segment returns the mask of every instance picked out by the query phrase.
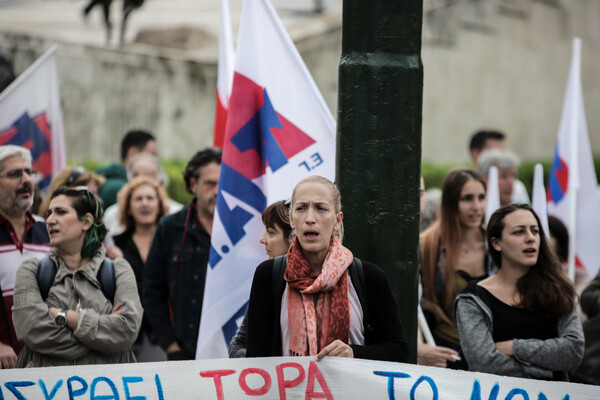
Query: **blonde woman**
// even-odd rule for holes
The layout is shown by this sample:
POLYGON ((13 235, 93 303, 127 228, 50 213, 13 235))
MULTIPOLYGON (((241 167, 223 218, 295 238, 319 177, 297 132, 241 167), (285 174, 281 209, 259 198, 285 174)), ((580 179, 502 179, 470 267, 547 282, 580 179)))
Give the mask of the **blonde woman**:
POLYGON ((354 258, 352 252, 341 244, 340 238, 342 227, 341 197, 337 188, 331 181, 319 176, 311 176, 298 183, 293 191, 290 212, 290 224, 297 234, 287 254, 284 272, 280 279, 273 281, 273 269, 278 259, 265 261, 256 270, 252 286, 248 312, 247 357, 281 356, 303 356, 314 355, 319 360, 327 356, 361 358, 402 362, 406 360, 408 352, 398 310, 385 274, 378 266, 354 258), (362 279, 355 274, 359 262, 362 266, 362 279))

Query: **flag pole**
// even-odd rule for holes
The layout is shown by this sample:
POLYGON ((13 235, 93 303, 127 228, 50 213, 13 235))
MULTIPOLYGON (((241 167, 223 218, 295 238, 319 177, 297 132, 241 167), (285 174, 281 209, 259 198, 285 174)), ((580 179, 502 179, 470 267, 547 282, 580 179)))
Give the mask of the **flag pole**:
POLYGON ((426 343, 432 345, 432 346, 436 346, 436 344, 430 329, 423 311, 420 305, 418 307, 418 323, 426 343))
POLYGON ((534 170, 533 190, 532 197, 532 207, 537 214, 539 218, 547 240, 550 240, 550 234, 548 220, 547 204, 546 200, 545 189, 543 181, 543 167, 541 163, 536 163, 534 170))
POLYGON ((568 187, 569 197, 569 245, 568 276, 574 283, 575 275, 575 264, 576 246, 577 240, 576 236, 577 199, 579 185, 578 178, 579 174, 578 169, 578 152, 579 132, 578 105, 577 100, 580 96, 581 84, 580 76, 581 54, 581 40, 577 36, 573 41, 573 61, 572 65, 574 82, 570 85, 572 90, 570 94, 570 100, 571 116, 569 129, 570 133, 570 156, 573 161, 569 173, 569 183, 568 187))

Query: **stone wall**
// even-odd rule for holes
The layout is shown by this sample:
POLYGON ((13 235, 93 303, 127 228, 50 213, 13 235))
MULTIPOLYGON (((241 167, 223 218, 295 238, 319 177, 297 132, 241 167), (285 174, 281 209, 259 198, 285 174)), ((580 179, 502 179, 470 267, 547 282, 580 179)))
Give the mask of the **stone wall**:
POLYGON ((572 37, 579 36, 582 40, 582 72, 583 92, 590 138, 595 154, 600 154, 600 113, 594 112, 600 108, 600 2, 592 0, 563 1, 556 0, 425 0, 422 55, 424 68, 423 140, 423 160, 439 162, 463 162, 468 160, 468 142, 472 133, 482 126, 504 130, 508 137, 508 146, 523 159, 549 159, 553 156, 571 58, 572 37))
MULTIPOLYGON (((89 157, 101 159, 118 159, 120 139, 127 130, 137 128, 150 130, 159 140, 161 157, 187 160, 195 151, 212 144, 216 87, 216 56, 205 59, 192 52, 138 44, 129 45, 125 49, 68 43, 59 43, 57 58, 68 159, 83 160, 89 157)), ((327 27, 317 35, 298 39, 297 45, 331 109, 335 109, 337 93, 337 65, 340 55, 341 30, 339 18, 332 29, 327 27)), ((0 32, 0 53, 13 59, 15 70, 18 75, 54 43, 35 36, 0 32)))
MULTIPOLYGON (((600 2, 596 0, 424 0, 424 12, 422 56, 424 65, 423 160, 451 163, 468 161, 467 145, 471 134, 480 127, 498 128, 507 132, 509 146, 524 160, 551 159, 554 149, 570 61, 572 37, 582 37, 582 69, 583 91, 591 142, 596 154, 600 154, 600 114, 595 112, 600 106, 600 2)), ((216 47, 212 56, 139 44, 129 45, 122 49, 88 45, 59 43, 58 59, 68 154, 71 159, 117 159, 120 138, 130 128, 147 128, 159 138, 161 157, 187 159, 195 150, 211 144, 215 101, 216 73, 216 47)), ((295 26, 290 33, 331 110, 335 115, 337 104, 337 71, 341 49, 341 16, 327 15, 300 32, 295 26)), ((13 58, 17 72, 21 72, 54 43, 39 37, 0 32, 0 53, 13 58)))

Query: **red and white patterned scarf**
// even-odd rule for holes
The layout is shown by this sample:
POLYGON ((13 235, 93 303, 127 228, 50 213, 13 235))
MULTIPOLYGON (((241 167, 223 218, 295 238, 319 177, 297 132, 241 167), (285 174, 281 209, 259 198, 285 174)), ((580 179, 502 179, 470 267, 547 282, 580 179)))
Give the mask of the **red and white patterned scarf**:
POLYGON ((294 241, 288 252, 287 265, 284 277, 288 284, 288 327, 290 335, 289 346, 289 355, 298 356, 315 355, 323 348, 336 339, 348 342, 350 325, 349 292, 347 268, 353 260, 353 253, 343 246, 338 237, 334 235, 320 273, 315 273, 309 263, 304 257, 297 238, 294 241), (312 294, 320 292, 316 306, 312 294))

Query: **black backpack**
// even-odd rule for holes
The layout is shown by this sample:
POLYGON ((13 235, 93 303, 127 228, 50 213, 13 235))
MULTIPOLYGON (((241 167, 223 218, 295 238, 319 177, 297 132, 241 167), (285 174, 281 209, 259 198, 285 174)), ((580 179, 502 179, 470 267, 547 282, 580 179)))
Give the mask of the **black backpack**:
MULTIPOLYGON (((57 271, 57 267, 53 260, 47 256, 39 260, 38 269, 36 275, 40 293, 44 302, 48 296, 49 291, 54 282, 57 271)), ((108 300, 113 304, 116 291, 116 281, 114 268, 114 264, 110 259, 105 258, 100 267, 97 274, 97 278, 100 284, 101 291, 108 300)))

